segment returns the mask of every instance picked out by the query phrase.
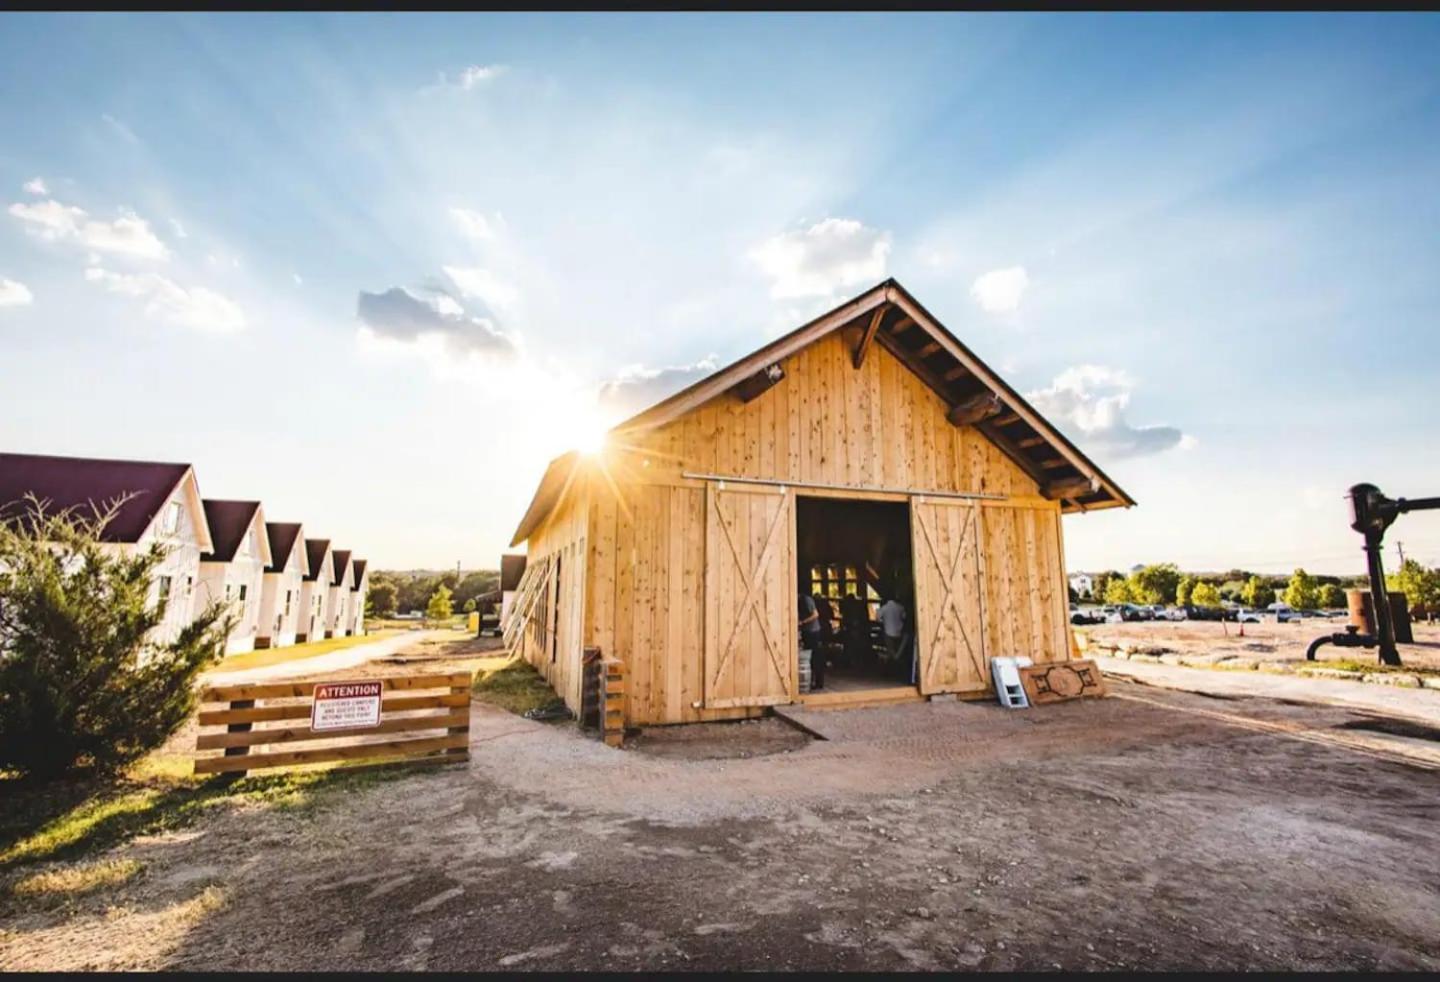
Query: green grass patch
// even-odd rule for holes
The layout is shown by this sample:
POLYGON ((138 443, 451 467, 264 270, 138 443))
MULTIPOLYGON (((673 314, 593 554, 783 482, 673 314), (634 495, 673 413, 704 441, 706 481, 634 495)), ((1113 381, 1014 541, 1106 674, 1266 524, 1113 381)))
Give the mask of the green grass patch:
POLYGON ((509 659, 494 670, 478 670, 473 686, 474 700, 493 705, 516 714, 522 714, 531 709, 554 708, 563 705, 563 701, 533 667, 520 659, 509 659))
POLYGON ((172 778, 168 767, 136 769, 119 779, 75 778, 40 789, 0 787, 0 799, 5 803, 0 825, 0 870, 32 863, 69 858, 109 848, 137 837, 184 828, 216 808, 246 804, 283 810, 319 806, 333 793, 357 790, 410 772, 405 766, 365 768, 338 767, 257 775, 236 780, 225 776, 172 778))
POLYGON ((210 670, 216 672, 232 672, 299 660, 353 647, 391 636, 397 632, 393 630, 376 630, 365 635, 325 639, 286 647, 262 649, 225 658, 210 670))

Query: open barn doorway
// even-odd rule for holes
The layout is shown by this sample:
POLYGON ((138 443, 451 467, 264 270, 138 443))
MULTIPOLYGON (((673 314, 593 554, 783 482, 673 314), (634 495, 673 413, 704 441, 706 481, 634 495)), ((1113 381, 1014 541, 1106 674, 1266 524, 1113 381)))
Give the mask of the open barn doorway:
POLYGON ((907 503, 798 495, 796 501, 796 546, 800 588, 810 594, 820 614, 821 638, 817 653, 812 653, 812 691, 841 693, 910 685, 915 683, 914 592, 910 515, 907 503), (899 640, 887 637, 882 621, 882 605, 893 598, 903 609, 903 617, 897 619, 893 610, 886 612, 892 626, 901 625, 899 640))

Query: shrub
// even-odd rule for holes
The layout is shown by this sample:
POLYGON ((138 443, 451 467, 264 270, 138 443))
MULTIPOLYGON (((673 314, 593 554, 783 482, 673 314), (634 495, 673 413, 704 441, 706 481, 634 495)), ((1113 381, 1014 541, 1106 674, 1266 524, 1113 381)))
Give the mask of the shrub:
POLYGON ((110 772, 160 745, 187 719, 194 705, 194 682, 200 670, 220 656, 232 620, 222 603, 212 604, 183 629, 175 642, 159 644, 150 635, 164 617, 165 600, 152 605, 149 596, 156 569, 166 555, 163 545, 124 553, 102 542, 100 536, 119 503, 84 518, 72 510, 48 514, 40 502, 30 498, 22 515, 0 525, 0 768, 44 780, 83 765, 110 772))

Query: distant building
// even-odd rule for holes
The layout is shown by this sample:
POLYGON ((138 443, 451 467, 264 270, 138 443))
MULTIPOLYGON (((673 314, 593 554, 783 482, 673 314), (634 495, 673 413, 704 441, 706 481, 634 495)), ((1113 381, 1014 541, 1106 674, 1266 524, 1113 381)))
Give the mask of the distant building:
POLYGON ((228 636, 225 648, 226 655, 248 652, 255 649, 259 623, 264 571, 272 560, 261 503, 257 501, 235 501, 207 499, 203 502, 207 521, 211 529, 213 550, 200 555, 200 588, 197 600, 197 612, 216 600, 227 604, 236 618, 228 636))
POLYGON ((193 468, 189 464, 0 453, 0 519, 17 522, 28 509, 26 495, 34 495, 51 513, 74 508, 78 517, 88 518, 118 501, 125 499, 101 534, 102 541, 127 554, 159 543, 166 547, 166 555, 153 572, 151 602, 166 601, 165 614, 151 637, 160 644, 172 643, 192 620, 201 552, 214 548, 193 468))
POLYGON ((305 539, 305 546, 308 570, 302 581, 300 620, 297 625, 297 643, 316 640, 326 636, 326 613, 333 576, 330 541, 321 539, 305 539))
POLYGON ((1088 596, 1093 594, 1093 579, 1089 574, 1083 573, 1074 573, 1069 576, 1068 581, 1071 588, 1080 596, 1088 596))
POLYGON ((352 562, 353 575, 348 616, 348 633, 354 636, 365 635, 364 618, 369 581, 368 576, 368 561, 358 558, 352 562))
POLYGON ((347 619, 353 582, 353 569, 350 550, 333 550, 332 555, 332 576, 326 608, 324 638, 348 636, 349 623, 347 619))
POLYGON ((304 578, 308 570, 301 523, 279 523, 267 522, 265 526, 272 560, 264 572, 256 644, 257 648, 282 647, 295 644, 298 631, 297 625, 301 618, 301 597, 304 578))

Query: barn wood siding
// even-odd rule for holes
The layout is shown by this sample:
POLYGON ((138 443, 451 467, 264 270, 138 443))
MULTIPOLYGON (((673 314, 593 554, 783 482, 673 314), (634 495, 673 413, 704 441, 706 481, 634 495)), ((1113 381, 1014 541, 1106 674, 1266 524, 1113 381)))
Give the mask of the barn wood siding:
POLYGON ((783 362, 788 377, 747 404, 726 394, 606 455, 611 480, 590 477, 585 640, 627 665, 626 720, 632 725, 726 719, 762 713, 759 707, 703 708, 706 592, 706 484, 682 478, 688 472, 822 484, 1007 495, 1010 502, 985 502, 978 511, 979 550, 991 568, 983 583, 984 627, 974 644, 986 651, 983 673, 988 684, 988 654, 1028 653, 1036 662, 1068 658, 1068 636, 1058 504, 1039 498, 1037 484, 974 428, 950 425, 943 401, 883 347, 872 346, 858 371, 844 336, 835 333, 783 362))
POLYGON ((585 614, 588 516, 588 499, 583 482, 572 487, 546 521, 529 539, 527 545, 528 564, 557 556, 561 559, 558 580, 552 564, 545 575, 551 577, 552 613, 557 644, 553 661, 550 647, 541 648, 537 625, 533 622, 524 629, 521 643, 523 655, 545 678, 571 709, 578 713, 580 707, 582 639, 585 614))

